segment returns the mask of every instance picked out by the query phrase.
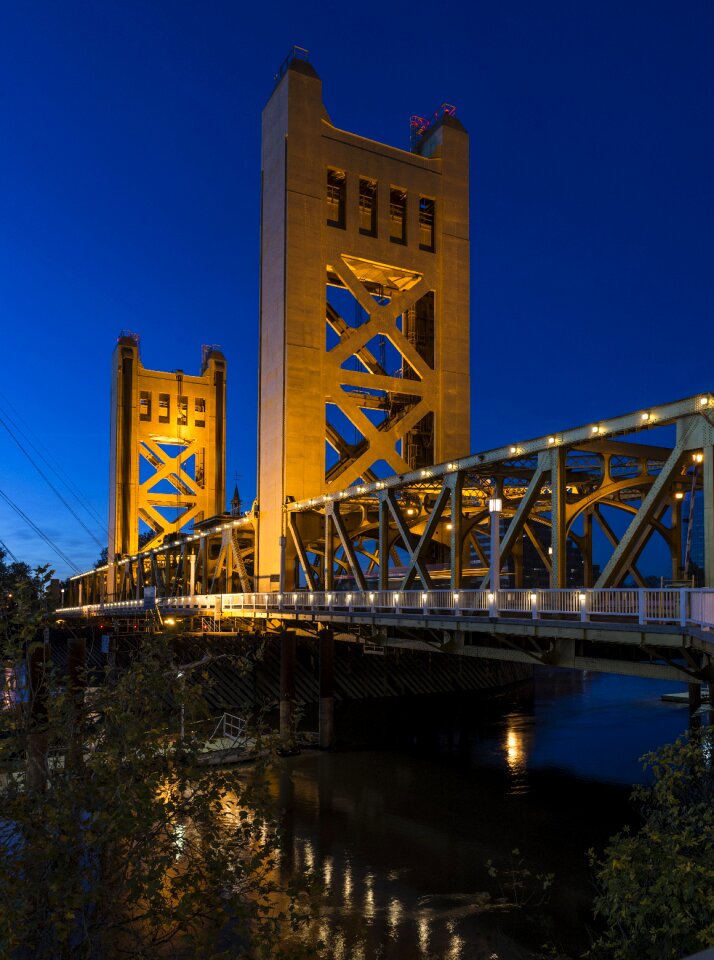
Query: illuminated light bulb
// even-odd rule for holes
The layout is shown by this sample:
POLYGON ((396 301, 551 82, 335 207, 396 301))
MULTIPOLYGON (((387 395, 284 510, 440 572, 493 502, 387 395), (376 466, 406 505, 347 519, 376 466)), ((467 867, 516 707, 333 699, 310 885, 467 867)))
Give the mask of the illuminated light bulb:
POLYGON ((453 528, 453 524, 449 522, 449 523, 446 524, 446 529, 448 530, 452 530, 453 528))
POLYGON ((426 593, 422 593, 422 603, 425 604, 426 604, 428 597, 428 596, 426 593))
POLYGON ((491 592, 491 593, 488 594, 488 599, 491 604, 493 602, 495 598, 495 594, 491 592))
POLYGON ((537 594, 531 592, 530 597, 531 602, 535 603, 537 599, 537 594))
POLYGON ((406 512, 408 516, 414 515, 415 511, 413 508, 408 508, 406 512))
POLYGON ((650 418, 650 414, 647 412, 643 412, 641 415, 640 419, 644 422, 648 421, 650 418))
POLYGON ((593 426, 591 429, 591 433, 594 434, 598 434, 600 431, 600 427, 598 426, 593 426))
POLYGON ((375 598, 375 594, 374 593, 370 593, 369 596, 370 602, 373 602, 375 598))
POLYGON ((458 602, 459 598, 459 594, 454 592, 453 597, 454 602, 458 602))
POLYGON ((684 493, 681 491, 677 491, 675 494, 675 499, 682 500, 684 497, 684 493))
POLYGON ((556 440, 556 438, 551 436, 551 437, 548 438, 548 443, 552 445, 553 444, 555 444, 556 440))
POLYGON ((707 397, 701 397, 699 401, 699 405, 702 406, 707 406, 709 401, 707 397))
POLYGON ((348 593, 346 599, 348 604, 351 603, 352 598, 352 594, 350 593, 349 595, 348 593))
POLYGON ((515 454, 517 451, 517 447, 513 446, 510 447, 510 452, 511 454, 515 454))
POLYGON ((586 599, 586 594, 582 593, 579 594, 579 599, 581 603, 584 603, 586 599))
POLYGON ((703 461, 703 455, 700 451, 699 453, 694 453, 692 456, 693 461, 696 463, 702 463, 703 461))

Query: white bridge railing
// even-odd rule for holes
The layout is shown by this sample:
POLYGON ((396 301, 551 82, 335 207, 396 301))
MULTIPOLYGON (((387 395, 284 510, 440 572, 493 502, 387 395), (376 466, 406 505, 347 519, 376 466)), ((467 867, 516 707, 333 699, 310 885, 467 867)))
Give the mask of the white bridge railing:
POLYGON ((714 629, 714 589, 577 589, 506 589, 489 592, 471 590, 347 591, 318 592, 301 590, 290 592, 219 594, 141 599, 68 608, 55 611, 59 615, 73 616, 110 615, 139 615, 145 610, 158 609, 164 619, 176 616, 210 616, 216 618, 247 615, 313 616, 316 620, 323 614, 347 619, 355 614, 467 617, 514 619, 568 619, 586 622, 626 621, 641 624, 664 624, 693 625, 714 629))

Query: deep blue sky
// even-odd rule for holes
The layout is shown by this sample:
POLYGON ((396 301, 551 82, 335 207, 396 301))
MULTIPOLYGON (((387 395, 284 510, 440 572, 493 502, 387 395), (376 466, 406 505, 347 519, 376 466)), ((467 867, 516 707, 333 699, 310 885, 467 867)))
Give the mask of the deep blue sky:
MULTIPOLYGON (((453 103, 471 135, 473 448, 480 449, 713 388, 710 323, 714 289, 714 130, 713 5, 701 2, 478 2, 439 8, 431 3, 363 2, 349 19, 339 5, 286 3, 17 0, 3 4, 0 16, 0 309, 3 349, 0 406, 12 403, 50 459, 72 475, 103 518, 107 500, 110 355, 120 328, 139 332, 145 366, 198 373, 201 343, 220 343, 229 361, 228 477, 241 474, 241 491, 248 502, 255 493, 260 152, 260 115, 279 64, 293 43, 305 46, 323 81, 324 101, 335 125, 408 149, 408 116, 430 114, 444 101, 453 103)), ((99 551, 0 429, 0 485, 83 569, 92 564, 99 551)), ((0 537, 19 556, 33 562, 57 559, 0 503, 0 537)))

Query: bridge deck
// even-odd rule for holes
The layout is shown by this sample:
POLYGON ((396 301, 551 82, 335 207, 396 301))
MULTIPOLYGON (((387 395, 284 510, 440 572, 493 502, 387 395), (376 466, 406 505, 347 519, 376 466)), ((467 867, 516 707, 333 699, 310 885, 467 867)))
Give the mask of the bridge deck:
POLYGON ((714 650, 714 589, 510 590, 491 591, 397 591, 218 594, 140 599, 67 608, 56 611, 60 618, 138 618, 157 610, 162 619, 186 620, 189 631, 197 618, 204 621, 195 631, 215 633, 252 629, 258 620, 262 629, 277 631, 288 628, 311 632, 321 627, 336 627, 351 639, 378 639, 383 645, 516 661, 699 682, 709 681, 714 650))

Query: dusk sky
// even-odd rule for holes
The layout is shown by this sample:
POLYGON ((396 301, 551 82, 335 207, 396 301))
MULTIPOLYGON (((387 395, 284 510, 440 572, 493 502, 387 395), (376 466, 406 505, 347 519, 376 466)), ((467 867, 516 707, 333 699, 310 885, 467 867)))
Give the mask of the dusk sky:
MULTIPOLYGON (((220 344, 228 360, 228 482, 237 475, 245 505, 255 496, 261 112, 282 59, 294 43, 306 47, 323 83, 324 101, 334 125, 408 150, 410 114, 429 115, 444 102, 452 103, 471 137, 472 371, 472 449, 485 449, 714 388, 711 319, 714 296, 714 59, 714 5, 702 2, 515 2, 454 4, 363 2, 358 7, 308 3, 170 2, 18 0, 3 3, 0 24, 0 306, 3 357, 0 416, 73 480, 105 523, 107 508, 110 360, 120 329, 138 332, 145 367, 199 373, 202 343, 220 344)), ((101 549, 58 500, 0 425, 0 487, 81 569, 92 566, 101 549)), ((53 563, 62 576, 70 569, 0 500, 0 539, 22 560, 53 563)), ((106 543, 105 529, 81 512, 98 541, 106 543)))

